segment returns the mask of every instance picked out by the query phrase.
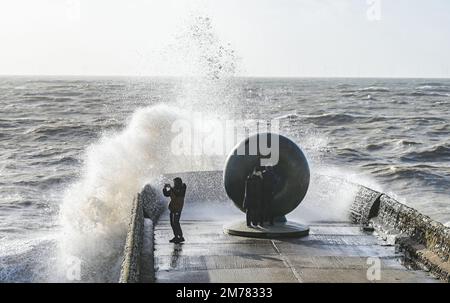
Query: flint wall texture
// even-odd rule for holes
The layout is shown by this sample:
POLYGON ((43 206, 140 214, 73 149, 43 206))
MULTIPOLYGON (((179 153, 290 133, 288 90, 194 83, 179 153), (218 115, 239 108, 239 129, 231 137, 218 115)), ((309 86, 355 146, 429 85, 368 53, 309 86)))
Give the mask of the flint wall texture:
POLYGON ((365 187, 361 186, 350 209, 350 218, 353 223, 358 223, 364 226, 371 225, 375 227, 377 231, 387 234, 392 234, 396 235, 396 242, 401 250, 405 252, 406 262, 413 267, 421 268, 429 271, 440 279, 450 282, 450 228, 443 225, 422 214, 416 210, 403 204, 388 196, 365 187))
POLYGON ((363 225, 368 223, 370 219, 375 216, 379 206, 380 198, 383 194, 363 186, 360 187, 351 206, 350 211, 350 218, 353 223, 358 223, 363 225))
MULTIPOLYGON (((121 283, 136 283, 141 281, 141 270, 142 266, 141 262, 141 258, 143 254, 144 240, 144 236, 146 237, 146 241, 150 242, 149 246, 153 248, 153 239, 154 241, 153 229, 150 229, 152 234, 144 235, 144 218, 149 218, 153 223, 157 221, 163 210, 163 204, 149 184, 134 198, 131 212, 124 252, 119 281, 121 283)), ((149 258, 153 259, 153 251, 152 251, 145 255, 149 258)))
POLYGON ((139 193, 134 199, 132 209, 125 247, 119 282, 122 283, 132 283, 139 282, 141 249, 142 249, 143 237, 143 228, 144 216, 142 204, 142 200, 139 193))
POLYGON ((428 270, 443 280, 450 282, 450 228, 420 213, 416 210, 398 202, 388 196, 383 195, 380 200, 380 205, 377 219, 377 223, 385 229, 392 229, 399 232, 403 236, 398 238, 397 244, 404 250, 407 258, 412 264, 428 270))

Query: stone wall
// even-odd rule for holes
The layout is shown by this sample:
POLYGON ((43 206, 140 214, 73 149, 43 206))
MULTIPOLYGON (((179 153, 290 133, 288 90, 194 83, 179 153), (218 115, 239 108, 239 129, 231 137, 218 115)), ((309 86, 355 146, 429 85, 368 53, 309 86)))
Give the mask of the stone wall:
POLYGON ((351 206, 350 211, 350 219, 352 223, 358 223, 362 225, 367 225, 370 219, 376 215, 379 206, 380 200, 382 193, 373 190, 363 186, 360 187, 351 206))
POLYGON ((133 204, 127 236, 119 281, 121 283, 130 283, 139 282, 140 259, 143 240, 143 230, 144 216, 142 204, 141 194, 138 194, 133 200, 133 204))
POLYGON ((429 271, 438 277, 450 283, 450 228, 420 213, 416 210, 401 203, 384 194, 380 200, 380 205, 378 215, 374 223, 383 230, 399 233, 396 243, 405 253, 407 262, 413 267, 421 268, 429 271))
MULTIPOLYGON (((149 247, 153 250, 153 228, 147 228, 151 234, 145 234, 145 242, 144 239, 144 218, 150 219, 152 224, 157 221, 163 210, 163 204, 161 200, 151 187, 149 184, 134 198, 131 212, 124 252, 119 281, 121 283, 135 283, 141 281, 141 257, 143 253, 144 243, 147 242, 149 247)), ((147 258, 153 258, 153 251, 151 251, 146 254, 147 258)))
POLYGON ((416 210, 397 201, 386 195, 361 186, 359 191, 350 210, 350 217, 352 222, 361 224, 364 227, 371 226, 381 235, 387 238, 387 236, 394 236, 394 242, 405 254, 406 265, 416 268, 420 268, 429 271, 440 279, 450 282, 450 228, 443 225, 422 214, 416 210))

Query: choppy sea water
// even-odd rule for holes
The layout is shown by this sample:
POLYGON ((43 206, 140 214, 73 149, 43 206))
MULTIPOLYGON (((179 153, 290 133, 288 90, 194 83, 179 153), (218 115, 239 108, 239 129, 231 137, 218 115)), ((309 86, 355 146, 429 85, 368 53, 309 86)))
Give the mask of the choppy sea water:
MULTIPOLYGON (((448 224, 450 220, 450 80, 406 79, 268 79, 236 78, 214 88, 215 94, 205 94, 204 86, 188 85, 181 79, 147 78, 53 78, 2 77, 0 84, 0 280, 9 281, 61 280, 57 277, 48 275, 48 266, 56 260, 57 240, 62 231, 65 238, 80 249, 84 249, 82 242, 85 234, 108 235, 107 240, 119 236, 120 242, 104 250, 118 249, 123 243, 123 224, 107 231, 108 224, 112 225, 128 211, 119 200, 109 204, 104 201, 124 193, 118 192, 96 194, 96 187, 106 191, 120 187, 126 181, 140 180, 148 175, 143 172, 136 173, 136 167, 149 163, 150 170, 157 171, 158 164, 168 157, 164 149, 154 147, 163 144, 164 133, 168 131, 167 111, 181 112, 183 107, 199 110, 227 111, 228 117, 266 119, 277 119, 282 122, 282 131, 301 145, 311 163, 312 170, 325 174, 335 175, 376 187, 441 222, 448 224), (138 154, 130 165, 133 152, 126 149, 150 151, 148 155, 138 154), (61 220, 61 212, 65 221, 74 221, 74 226, 65 227, 61 220), (152 110, 152 105, 165 104, 168 108, 152 110), (148 130, 150 141, 142 137, 142 130, 148 130), (104 180, 117 174, 116 183, 104 180), (77 204, 78 194, 86 203, 77 204), (73 236, 73 231, 79 229, 81 235, 73 236), (199 101, 199 95, 210 102, 199 101), (115 213, 110 218, 103 213, 115 213)), ((127 184, 124 192, 131 193, 142 184, 127 184)))

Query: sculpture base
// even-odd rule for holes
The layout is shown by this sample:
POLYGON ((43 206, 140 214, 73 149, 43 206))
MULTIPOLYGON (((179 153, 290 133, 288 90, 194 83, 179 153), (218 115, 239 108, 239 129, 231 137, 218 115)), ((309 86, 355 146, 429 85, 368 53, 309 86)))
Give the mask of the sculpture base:
POLYGON ((309 233, 309 227, 305 225, 299 224, 294 222, 276 223, 272 226, 268 225, 268 224, 262 227, 248 227, 245 221, 242 221, 229 224, 224 226, 224 232, 227 234, 237 236, 259 238, 297 238, 307 236, 309 233))

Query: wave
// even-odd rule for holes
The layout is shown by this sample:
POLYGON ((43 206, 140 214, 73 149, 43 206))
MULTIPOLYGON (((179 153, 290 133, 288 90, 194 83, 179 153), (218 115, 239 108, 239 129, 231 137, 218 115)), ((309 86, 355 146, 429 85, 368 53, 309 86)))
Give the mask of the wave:
POLYGON ((450 124, 448 123, 444 124, 443 124, 439 126, 436 126, 434 129, 439 132, 449 132, 450 130, 450 124))
POLYGON ((324 125, 345 124, 352 123, 358 120, 365 119, 369 118, 366 116, 362 116, 349 114, 339 113, 325 113, 327 114, 315 115, 307 115, 299 116, 305 120, 305 121, 314 123, 320 125, 324 125))
POLYGON ((53 102, 69 102, 73 101, 73 98, 69 97, 54 97, 53 100, 53 102))
POLYGON ((60 210, 60 220, 63 231, 63 235, 60 241, 60 261, 74 256, 85 261, 88 269, 84 272, 83 281, 117 281, 128 222, 129 213, 134 196, 144 185, 157 179, 165 172, 211 169, 211 163, 206 155, 197 165, 188 154, 177 156, 172 153, 172 147, 171 143, 176 135, 170 131, 175 122, 188 117, 179 108, 166 105, 157 105, 139 109, 133 113, 132 118, 124 129, 116 133, 105 135, 96 143, 87 148, 83 163, 82 171, 78 180, 67 189, 60 210))
POLYGON ((59 92, 54 92, 52 95, 59 97, 79 97, 84 95, 84 92, 80 91, 57 91, 59 92))
POLYGON ((447 86, 435 86, 426 85, 422 86, 416 87, 416 90, 423 91, 441 92, 450 92, 450 88, 447 86))
POLYGON ((31 187, 37 187, 43 190, 57 186, 62 184, 66 184, 72 181, 73 180, 73 176, 68 174, 64 174, 64 175, 55 176, 43 178, 40 180, 34 180, 22 181, 12 182, 12 184, 16 186, 31 187))
POLYGON ((427 86, 438 87, 446 85, 448 85, 440 82, 425 82, 423 83, 418 84, 421 86, 427 86))
POLYGON ((354 84, 339 84, 335 87, 339 89, 348 89, 352 87, 356 87, 355 86, 354 84))
POLYGON ((355 97, 358 95, 354 92, 350 92, 346 91, 348 92, 340 92, 342 93, 341 96, 344 97, 348 98, 351 97, 355 97))
MULTIPOLYGON (((439 92, 429 91, 415 91, 413 92, 405 92, 397 93, 393 94, 396 96, 405 97, 448 97, 450 94, 443 93, 439 92)), ((401 103, 403 104, 407 104, 406 101, 405 103, 401 103)))
POLYGON ((37 237, 33 239, 17 239, 4 241, 0 250, 0 282, 38 282, 55 282, 61 280, 55 275, 53 263, 55 259, 54 253, 56 248, 56 242, 53 236, 48 237, 37 237))
POLYGON ((436 167, 427 165, 405 166, 389 165, 382 168, 373 170, 374 174, 385 178, 389 178, 392 180, 406 180, 411 182, 419 180, 426 183, 427 185, 442 186, 450 190, 450 183, 447 182, 448 175, 444 175, 436 171, 440 170, 436 167))
POLYGON ((313 115, 300 115, 296 113, 290 113, 274 118, 281 120, 285 119, 290 120, 299 120, 320 125, 330 125, 339 124, 352 123, 358 120, 365 119, 369 119, 370 117, 362 115, 358 115, 339 113, 328 113, 313 115))
POLYGON ((385 87, 373 86, 368 86, 370 87, 365 87, 358 90, 358 91, 363 92, 390 92, 390 89, 385 87))
POLYGON ((298 114, 294 113, 290 113, 286 114, 279 116, 274 119, 279 120, 284 120, 282 119, 294 120, 298 119, 300 116, 298 114))
POLYGON ((146 108, 136 111, 127 127, 118 133, 102 137, 99 142, 90 146, 86 152, 82 174, 79 179, 66 191, 60 211, 60 219, 64 235, 59 242, 60 258, 61 262, 74 256, 80 259, 86 260, 88 269, 84 274, 83 281, 117 281, 122 249, 124 244, 129 214, 133 197, 151 177, 155 177, 163 171, 167 161, 166 156, 170 154, 170 146, 166 136, 172 124, 178 117, 176 111, 162 105, 154 108, 146 108))
POLYGON ((45 125, 45 124, 37 127, 33 127, 29 129, 22 134, 26 135, 35 136, 33 139, 37 141, 41 141, 48 138, 57 137, 95 137, 101 127, 92 125, 81 126, 83 125, 66 125, 62 124, 54 125, 45 125))
POLYGON ((399 143, 398 144, 405 146, 410 146, 423 144, 418 142, 407 140, 401 140, 397 142, 399 143))
MULTIPOLYGON (((360 123, 373 123, 390 121, 397 120, 402 120, 413 121, 416 123, 447 122, 447 119, 445 118, 433 116, 403 116, 397 115, 393 116, 387 115, 382 116, 380 115, 375 116, 365 115, 360 115, 344 113, 329 113, 314 115, 301 115, 295 113, 291 114, 287 114, 279 117, 276 119, 295 119, 302 120, 319 125, 325 125, 329 126, 341 124, 360 123)), ((443 130, 446 130, 447 126, 443 126, 443 130)))
POLYGON ((363 122, 372 123, 383 122, 397 120, 404 121, 413 121, 416 123, 424 123, 437 122, 441 122, 443 123, 448 121, 446 120, 448 119, 434 116, 404 116, 396 115, 394 116, 387 115, 383 116, 377 116, 371 117, 367 116, 354 116, 360 118, 366 117, 367 119, 368 120, 363 122))
POLYGON ((360 162, 368 160, 370 160, 374 157, 372 157, 368 154, 362 151, 351 148, 345 148, 343 149, 339 149, 337 152, 337 157, 340 158, 345 158, 345 162, 351 163, 354 162, 360 162))
POLYGON ((45 95, 37 94, 25 94, 26 100, 26 102, 51 102, 53 99, 53 97, 45 95))
POLYGON ((427 150, 419 151, 414 151, 407 154, 401 157, 401 161, 424 162, 445 162, 450 161, 450 145, 439 145, 427 150))
POLYGON ((366 147, 367 150, 370 151, 376 151, 381 150, 388 146, 388 144, 384 142, 376 144, 375 143, 369 144, 366 147))
POLYGON ((75 165, 80 164, 80 159, 73 157, 69 156, 65 156, 51 162, 53 163, 51 164, 56 165, 60 164, 67 165, 75 165))
POLYGON ((433 91, 428 92, 420 91, 416 91, 418 92, 413 92, 408 95, 411 96, 420 96, 437 97, 446 97, 450 96, 449 94, 447 94, 439 92, 433 91))

